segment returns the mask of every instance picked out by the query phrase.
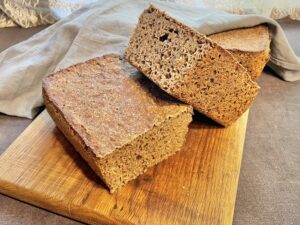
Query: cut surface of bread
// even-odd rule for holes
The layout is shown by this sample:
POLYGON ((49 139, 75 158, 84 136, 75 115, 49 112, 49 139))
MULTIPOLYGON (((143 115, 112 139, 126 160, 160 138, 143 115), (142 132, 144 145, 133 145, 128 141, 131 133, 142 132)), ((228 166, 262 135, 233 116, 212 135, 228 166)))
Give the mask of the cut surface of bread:
POLYGON ((43 95, 46 108, 58 127, 75 148, 91 167, 102 179, 109 188, 113 192, 142 173, 148 168, 165 159, 179 150, 184 143, 188 129, 188 125, 192 119, 192 107, 179 102, 165 93, 120 57, 116 55, 107 55, 100 58, 96 58, 80 64, 75 65, 48 76, 43 82, 43 95))
POLYGON ((245 68, 238 63, 229 52, 219 46, 203 35, 193 30, 172 18, 152 5, 142 13, 130 40, 129 45, 125 52, 127 60, 158 85, 166 92, 182 101, 191 105, 197 110, 224 126, 228 126, 238 119, 249 107, 253 101, 259 89, 258 85, 252 81, 245 68))
POLYGON ((237 29, 219 33, 208 36, 208 37, 227 50, 247 69, 250 75, 253 80, 257 79, 261 74, 263 69, 270 58, 269 54, 270 50, 270 37, 267 25, 260 25, 254 27, 237 29))

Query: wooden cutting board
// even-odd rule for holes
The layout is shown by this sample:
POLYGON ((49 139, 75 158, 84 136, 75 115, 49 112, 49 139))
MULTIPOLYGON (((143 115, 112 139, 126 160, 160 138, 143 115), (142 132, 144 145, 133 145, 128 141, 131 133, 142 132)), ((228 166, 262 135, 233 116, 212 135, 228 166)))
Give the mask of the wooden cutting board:
POLYGON ((110 194, 101 181, 75 151, 55 125, 47 112, 43 111, 32 123, 0 157, 0 192, 4 194, 83 222, 97 224, 161 224, 165 225, 188 224, 232 224, 233 215, 246 127, 248 112, 243 115, 236 123, 228 128, 222 128, 198 115, 191 124, 186 143, 180 152, 152 168, 114 194, 110 194))

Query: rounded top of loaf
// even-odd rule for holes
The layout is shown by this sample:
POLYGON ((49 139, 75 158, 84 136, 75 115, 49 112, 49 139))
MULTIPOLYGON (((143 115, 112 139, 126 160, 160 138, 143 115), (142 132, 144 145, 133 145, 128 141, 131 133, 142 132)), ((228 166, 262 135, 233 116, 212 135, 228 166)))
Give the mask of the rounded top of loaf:
POLYGON ((261 25, 257 26, 248 28, 242 28, 228 31, 216 34, 210 35, 209 38, 224 48, 228 50, 236 50, 250 52, 259 52, 264 51, 269 48, 270 40, 268 28, 266 25, 261 25))
POLYGON ((130 65, 117 55, 107 55, 100 58, 96 58, 70 67, 48 76, 43 82, 43 94, 57 108, 74 130, 78 134, 97 157, 102 157, 131 142, 133 139, 146 132, 153 127, 162 123, 170 118, 175 117, 184 112, 188 112, 192 113, 192 108, 179 102, 162 91, 130 65))

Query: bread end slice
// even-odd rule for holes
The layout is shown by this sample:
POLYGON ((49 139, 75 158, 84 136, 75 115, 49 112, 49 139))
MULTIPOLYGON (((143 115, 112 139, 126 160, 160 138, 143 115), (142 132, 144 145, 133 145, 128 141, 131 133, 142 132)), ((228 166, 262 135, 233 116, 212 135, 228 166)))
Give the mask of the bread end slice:
POLYGON ((271 40, 268 29, 267 25, 261 25, 253 27, 237 29, 219 33, 208 36, 208 37, 227 50, 239 61, 239 63, 245 67, 251 76, 252 80, 256 80, 261 74, 266 64, 269 60, 270 56, 270 44, 271 40))

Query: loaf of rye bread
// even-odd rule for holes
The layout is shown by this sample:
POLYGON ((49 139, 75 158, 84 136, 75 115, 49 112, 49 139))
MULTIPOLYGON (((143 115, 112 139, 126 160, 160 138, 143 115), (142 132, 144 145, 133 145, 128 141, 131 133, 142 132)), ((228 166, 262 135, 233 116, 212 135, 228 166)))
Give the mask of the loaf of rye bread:
POLYGON ((100 58, 96 58, 67 68, 49 76, 43 80, 43 95, 46 108, 58 127, 95 172, 99 175, 109 188, 113 192, 142 173, 148 168, 158 163, 178 151, 184 143, 188 129, 188 125, 192 119, 192 107, 179 102, 172 97, 166 94, 129 64, 117 55, 107 55, 100 58))
POLYGON ((271 41, 267 25, 260 25, 254 27, 237 29, 219 33, 208 36, 208 37, 227 50, 239 61, 241 65, 245 67, 253 80, 257 79, 261 74, 263 69, 270 58, 269 54, 270 50, 270 41, 271 41))
POLYGON ((142 13, 142 14, 131 38, 128 47, 125 51, 126 55, 126 59, 165 91, 184 102, 190 104, 197 110, 224 126, 228 126, 238 119, 250 106, 258 92, 259 87, 256 83, 252 81, 250 76, 244 67, 235 60, 231 53, 221 47, 209 39, 204 35, 197 32, 172 18, 152 5, 142 13))

